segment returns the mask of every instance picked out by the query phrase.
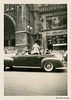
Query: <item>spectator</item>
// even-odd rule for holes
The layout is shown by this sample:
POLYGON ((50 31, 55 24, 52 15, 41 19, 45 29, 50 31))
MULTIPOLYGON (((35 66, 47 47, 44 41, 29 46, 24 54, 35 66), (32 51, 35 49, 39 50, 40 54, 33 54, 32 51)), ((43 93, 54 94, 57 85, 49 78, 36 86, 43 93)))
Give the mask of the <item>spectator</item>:
POLYGON ((67 50, 64 54, 64 59, 67 63, 67 50))
POLYGON ((29 55, 29 52, 26 50, 24 54, 25 55, 29 55))
POLYGON ((8 51, 4 50, 4 53, 7 54, 7 52, 8 51))
POLYGON ((46 54, 50 54, 50 52, 47 48, 46 53, 46 54))

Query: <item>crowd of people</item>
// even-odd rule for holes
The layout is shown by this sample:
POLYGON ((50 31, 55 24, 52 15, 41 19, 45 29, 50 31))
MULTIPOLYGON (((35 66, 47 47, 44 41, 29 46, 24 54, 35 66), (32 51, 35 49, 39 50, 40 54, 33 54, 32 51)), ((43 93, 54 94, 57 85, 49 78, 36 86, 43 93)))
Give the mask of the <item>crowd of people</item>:
POLYGON ((32 47, 32 49, 30 50, 24 50, 23 48, 11 47, 5 47, 4 53, 6 54, 19 55, 30 55, 28 54, 37 55, 39 54, 40 55, 47 54, 51 54, 49 53, 53 54, 58 55, 56 56, 63 57, 66 63, 67 61, 67 51, 61 50, 50 50, 46 49, 45 52, 42 47, 40 47, 36 42, 32 47))
POLYGON ((32 47, 31 50, 26 50, 22 48, 12 47, 5 47, 4 52, 6 54, 12 54, 21 55, 22 53, 22 55, 35 54, 39 54, 41 52, 40 47, 36 42, 32 47))

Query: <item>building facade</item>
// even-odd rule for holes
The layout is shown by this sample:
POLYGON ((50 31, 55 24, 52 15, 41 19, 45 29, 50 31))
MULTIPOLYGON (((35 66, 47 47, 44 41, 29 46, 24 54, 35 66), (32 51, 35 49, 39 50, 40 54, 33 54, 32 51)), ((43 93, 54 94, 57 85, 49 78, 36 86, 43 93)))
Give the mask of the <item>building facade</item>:
POLYGON ((44 50, 48 49, 59 50, 66 50, 67 48, 67 5, 65 4, 5 4, 4 7, 4 37, 5 35, 4 40, 5 41, 4 44, 6 46, 14 46, 26 48, 26 49, 31 48, 34 43, 36 39, 40 40, 42 44, 40 44, 43 48, 44 50))
POLYGON ((44 41, 43 42, 43 46, 44 44, 45 42, 46 44, 45 45, 45 49, 49 48, 47 49, 60 50, 67 50, 67 5, 65 4, 54 4, 50 5, 52 4, 46 5, 45 4, 43 5, 39 8, 39 12, 41 13, 42 19, 42 25, 43 27, 42 32, 42 36, 44 41))

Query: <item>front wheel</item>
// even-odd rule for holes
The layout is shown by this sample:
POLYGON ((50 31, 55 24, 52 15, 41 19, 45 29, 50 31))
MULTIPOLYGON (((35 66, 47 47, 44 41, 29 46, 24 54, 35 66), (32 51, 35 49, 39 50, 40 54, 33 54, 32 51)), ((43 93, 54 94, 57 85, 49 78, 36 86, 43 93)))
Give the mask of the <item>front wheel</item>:
POLYGON ((52 63, 50 62, 45 62, 44 65, 44 70, 48 72, 50 72, 54 70, 54 67, 52 63))

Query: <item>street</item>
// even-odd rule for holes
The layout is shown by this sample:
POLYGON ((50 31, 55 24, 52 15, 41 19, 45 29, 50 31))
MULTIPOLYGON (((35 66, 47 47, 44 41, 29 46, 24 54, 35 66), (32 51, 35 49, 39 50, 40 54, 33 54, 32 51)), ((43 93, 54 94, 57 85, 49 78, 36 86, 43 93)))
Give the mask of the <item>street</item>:
POLYGON ((43 70, 39 69, 17 69, 17 68, 12 71, 9 69, 8 68, 5 72, 4 70, 4 95, 7 96, 67 96, 67 68, 65 67, 61 69, 56 69, 55 72, 44 72, 43 70))

